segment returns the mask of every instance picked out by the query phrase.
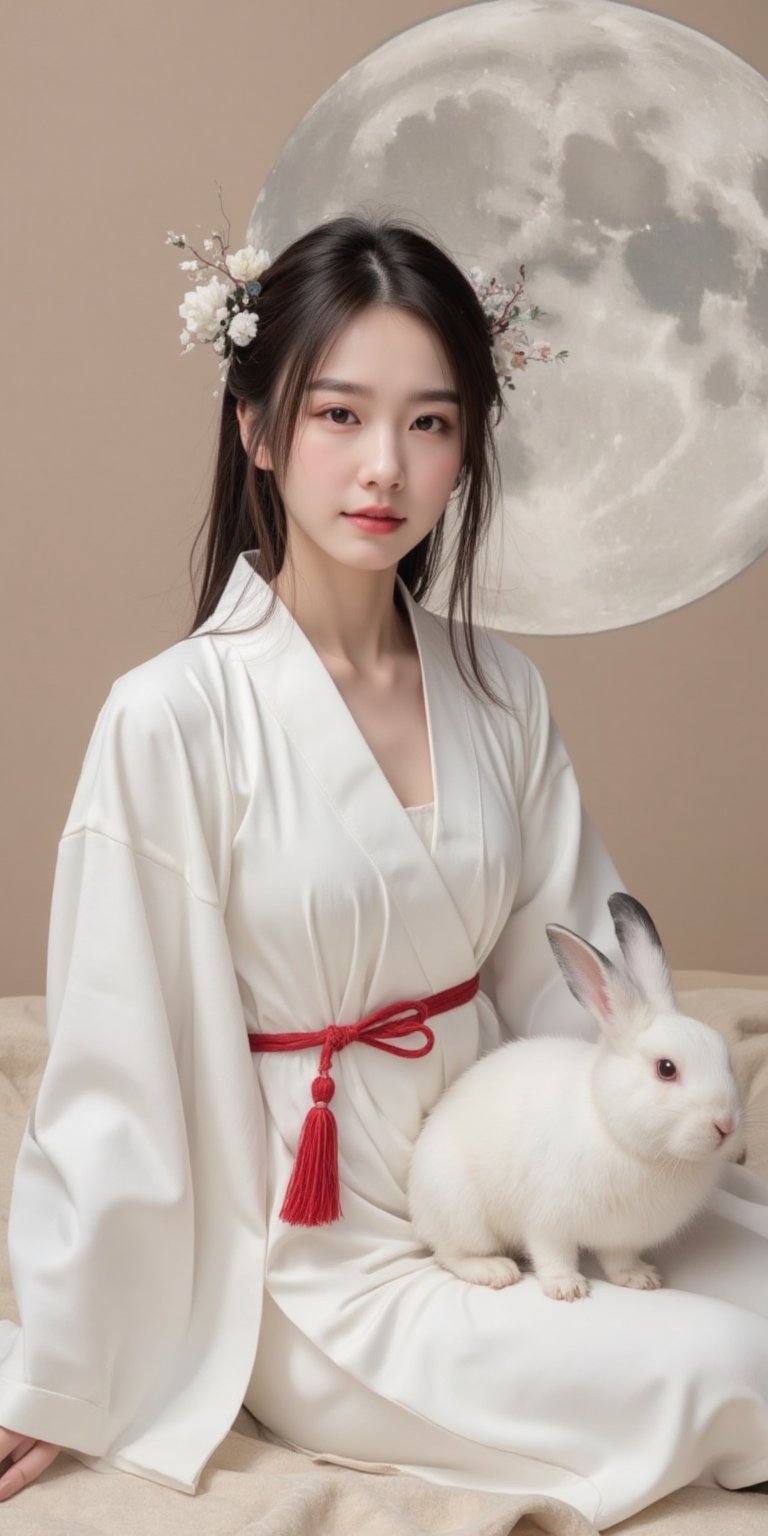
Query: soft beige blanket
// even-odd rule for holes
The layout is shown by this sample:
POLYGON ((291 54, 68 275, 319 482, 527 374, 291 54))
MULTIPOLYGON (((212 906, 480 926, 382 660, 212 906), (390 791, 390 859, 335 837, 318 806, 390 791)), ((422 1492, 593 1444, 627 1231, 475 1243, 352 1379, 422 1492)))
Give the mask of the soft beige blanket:
MULTIPOLYGON (((594 1536, 594 1525, 554 1497, 518 1497, 434 1485, 411 1475, 351 1470, 282 1448, 262 1438, 258 1422, 244 1408, 203 1472, 195 1497, 124 1473, 94 1473, 64 1451, 32 1485, 0 1506, 1 1536, 177 1536, 361 1536, 418 1536, 422 1533, 460 1536, 530 1536, 543 1531, 555 1536, 594 1536)), ((674 972, 680 1007, 721 1029, 732 1049, 734 1067, 752 1112, 745 1140, 731 1155, 768 1179, 768 977, 734 976, 708 972, 674 972)), ((44 997, 0 998, 0 1316, 19 1321, 8 1270, 6 1234, 15 1156, 46 1058, 44 997)), ((667 1497, 611 1529, 615 1536, 767 1536, 768 1496, 689 1487, 667 1497)))

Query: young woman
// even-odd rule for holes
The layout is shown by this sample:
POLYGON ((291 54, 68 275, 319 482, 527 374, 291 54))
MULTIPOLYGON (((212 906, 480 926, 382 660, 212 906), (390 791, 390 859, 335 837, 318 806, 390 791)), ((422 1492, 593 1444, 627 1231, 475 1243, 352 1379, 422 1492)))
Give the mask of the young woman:
POLYGON ((18 1156, 8 1244, 22 1326, 0 1325, 0 1453, 15 1460, 1 1481, 13 1494, 65 1446, 87 1465, 124 1470, 190 1493, 244 1403, 279 1441, 353 1465, 392 1465, 442 1483, 558 1495, 604 1529, 690 1481, 738 1488, 768 1475, 768 1186, 744 1169, 727 1165, 712 1207, 663 1263, 665 1289, 638 1292, 594 1278, 591 1297, 567 1306, 546 1298, 532 1276, 500 1290, 456 1279, 413 1236, 405 1194, 410 1152, 427 1112, 452 1081, 481 1055, 517 1035, 597 1032, 563 981, 544 928, 564 923, 622 964, 606 900, 625 885, 587 812, 539 673, 523 652, 471 621, 470 578, 491 508, 496 461, 491 427, 502 402, 484 313, 471 282, 435 243, 405 225, 345 216, 308 231, 263 274, 256 336, 232 352, 225 388, 202 593, 191 633, 115 681, 97 718, 57 854, 48 954, 49 1058, 18 1156), (295 1172, 303 1123, 325 1116, 331 1092, 339 1142, 314 1151, 338 1166, 340 1212, 313 1205, 295 1172), (458 490, 460 513, 448 619, 421 606, 440 561, 446 505, 458 490), (380 1032, 351 1038, 350 1027, 378 1014, 380 1032), (434 1006, 428 1050, 417 1002, 434 1006), (392 1026, 406 1011, 413 1037, 392 1026))

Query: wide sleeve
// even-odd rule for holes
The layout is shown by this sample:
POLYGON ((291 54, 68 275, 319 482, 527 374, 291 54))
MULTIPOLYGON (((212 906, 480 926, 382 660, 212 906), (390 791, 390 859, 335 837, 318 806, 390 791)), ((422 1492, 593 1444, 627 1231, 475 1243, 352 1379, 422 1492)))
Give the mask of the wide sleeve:
MULTIPOLYGON (((583 804, 575 771, 550 707, 541 672, 525 654, 517 649, 505 662, 505 670, 519 678, 521 664, 526 680, 522 730, 518 739, 523 764, 518 801, 521 842, 519 878, 510 911, 480 971, 482 987, 496 1008, 505 1038, 563 1034, 594 1040, 600 1032, 597 1023, 570 991, 545 933, 549 922, 562 924, 591 942, 620 966, 623 962, 607 903, 610 894, 627 889, 597 828, 583 804)), ((514 682, 509 695, 515 697, 514 682)))
POLYGON ((259 1333, 264 1247, 264 1126, 224 917, 232 805, 220 732, 211 698, 198 688, 174 703, 152 670, 138 669, 117 681, 98 717, 58 850, 52 894, 47 959, 48 1057, 18 1153, 11 1198, 7 1253, 21 1325, 0 1322, 0 1425, 63 1446, 95 1466, 122 1468, 191 1493, 208 1456, 230 1428, 241 1404, 259 1333))

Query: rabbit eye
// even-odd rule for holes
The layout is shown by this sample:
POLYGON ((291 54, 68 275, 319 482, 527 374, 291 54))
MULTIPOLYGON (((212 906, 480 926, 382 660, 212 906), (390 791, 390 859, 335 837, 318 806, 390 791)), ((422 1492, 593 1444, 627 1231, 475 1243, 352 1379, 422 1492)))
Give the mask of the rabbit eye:
POLYGON ((668 1059, 659 1059, 656 1064, 657 1074, 662 1080, 669 1081, 674 1080, 677 1076, 677 1070, 675 1064, 668 1059))

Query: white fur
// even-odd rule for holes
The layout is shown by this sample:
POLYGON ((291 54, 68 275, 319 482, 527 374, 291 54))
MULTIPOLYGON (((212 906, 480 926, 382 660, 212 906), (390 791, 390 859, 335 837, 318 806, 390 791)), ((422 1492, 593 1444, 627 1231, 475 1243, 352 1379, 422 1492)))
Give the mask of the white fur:
POLYGON ((589 1282, 578 1271, 579 1247, 594 1251, 608 1280, 639 1289, 661 1286, 659 1270, 641 1259, 639 1250, 666 1240, 692 1222, 716 1182, 724 1154, 743 1124, 743 1107, 725 1041, 715 1029, 678 1011, 660 942, 644 907, 623 892, 608 899, 624 956, 631 952, 631 970, 622 971, 586 941, 555 924, 546 931, 569 985, 601 1025, 598 1043, 557 1036, 515 1040, 483 1056, 450 1085, 426 1118, 413 1151, 407 1188, 415 1233, 432 1248, 439 1263, 463 1279, 500 1288, 522 1277, 511 1253, 526 1254, 547 1296, 569 1300, 589 1294, 589 1282), (676 1064, 678 1080, 659 1078, 655 1063, 667 1059, 676 1064), (722 1143, 716 1125, 731 1129, 722 1143))

